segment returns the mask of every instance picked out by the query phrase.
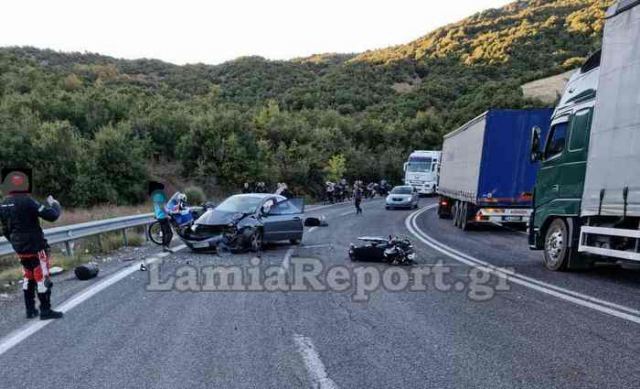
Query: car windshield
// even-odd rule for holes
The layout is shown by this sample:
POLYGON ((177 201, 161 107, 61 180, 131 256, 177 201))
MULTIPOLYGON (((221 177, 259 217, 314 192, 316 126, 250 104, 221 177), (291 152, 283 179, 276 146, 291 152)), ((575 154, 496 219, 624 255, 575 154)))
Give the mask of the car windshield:
POLYGON ((390 192, 393 194, 411 194, 413 191, 412 187, 404 186, 400 187, 396 187, 390 192))
POLYGON ((254 213, 257 209, 261 202, 262 202, 263 198, 258 196, 247 196, 237 195, 229 198, 216 207, 217 210, 225 212, 248 213, 254 213))

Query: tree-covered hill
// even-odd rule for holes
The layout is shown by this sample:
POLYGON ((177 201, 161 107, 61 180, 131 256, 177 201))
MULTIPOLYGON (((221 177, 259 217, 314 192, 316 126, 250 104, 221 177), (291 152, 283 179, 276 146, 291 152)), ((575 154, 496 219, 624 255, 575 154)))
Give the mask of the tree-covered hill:
POLYGON ((148 160, 177 161, 183 166, 184 175, 208 188, 232 189, 245 180, 286 181, 297 191, 312 194, 320 192, 330 157, 341 155, 346 158, 346 176, 351 179, 399 179, 403 160, 411 149, 439 148, 442 134, 491 107, 523 108, 542 104, 522 97, 520 84, 576 67, 599 46, 604 11, 611 1, 587 0, 520 0, 500 9, 488 10, 434 31, 405 45, 358 54, 324 54, 284 61, 271 61, 258 57, 244 57, 215 66, 200 64, 179 66, 153 59, 125 60, 92 53, 63 53, 26 47, 0 48, 0 165, 29 165, 36 169, 36 187, 41 193, 54 192, 69 204, 88 205, 102 202, 133 203, 143 199, 148 160))

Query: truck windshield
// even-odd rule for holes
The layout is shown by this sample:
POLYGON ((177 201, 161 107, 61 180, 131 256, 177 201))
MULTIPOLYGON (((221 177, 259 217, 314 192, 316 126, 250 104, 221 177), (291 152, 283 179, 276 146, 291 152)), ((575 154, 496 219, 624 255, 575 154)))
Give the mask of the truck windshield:
POLYGON ((407 167, 407 171, 410 172, 431 172, 431 162, 409 162, 407 167))

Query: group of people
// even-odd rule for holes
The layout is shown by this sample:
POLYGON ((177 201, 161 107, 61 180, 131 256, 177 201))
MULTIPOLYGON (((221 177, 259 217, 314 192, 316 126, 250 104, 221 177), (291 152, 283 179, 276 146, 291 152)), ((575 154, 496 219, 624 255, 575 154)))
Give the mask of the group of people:
POLYGON ((253 183, 245 182, 242 189, 242 193, 269 193, 269 191, 265 182, 259 182, 253 183))
MULTIPOLYGON (((253 193, 271 193, 264 182, 256 182, 255 184, 251 184, 248 182, 244 182, 242 189, 242 194, 253 193)), ((287 184, 283 182, 276 183, 276 188, 273 193, 289 198, 293 195, 289 188, 287 184)))
POLYGON ((353 194, 352 189, 345 178, 344 178, 335 183, 328 180, 325 184, 325 202, 330 203, 342 202, 346 201, 351 200, 353 194))
POLYGON ((352 187, 348 184, 347 180, 343 178, 339 182, 335 183, 328 180, 325 184, 325 203, 334 203, 348 201, 355 197, 356 187, 362 192, 361 196, 365 198, 373 198, 377 196, 386 196, 390 189, 388 182, 384 179, 379 182, 370 182, 366 186, 362 180, 356 180, 352 187))

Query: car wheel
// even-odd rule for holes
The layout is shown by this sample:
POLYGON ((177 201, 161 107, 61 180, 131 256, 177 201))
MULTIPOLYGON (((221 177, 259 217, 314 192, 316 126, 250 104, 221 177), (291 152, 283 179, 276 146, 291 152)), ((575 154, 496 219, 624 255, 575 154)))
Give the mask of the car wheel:
POLYGON ((553 221, 547 230, 545 237, 544 250, 544 264, 547 269, 554 271, 564 271, 567 267, 570 249, 568 246, 568 229, 566 224, 563 219, 558 218, 553 221))
POLYGON ((261 251, 263 247, 263 233, 261 229, 256 229, 251 236, 250 241, 250 246, 252 251, 257 252, 261 251))

